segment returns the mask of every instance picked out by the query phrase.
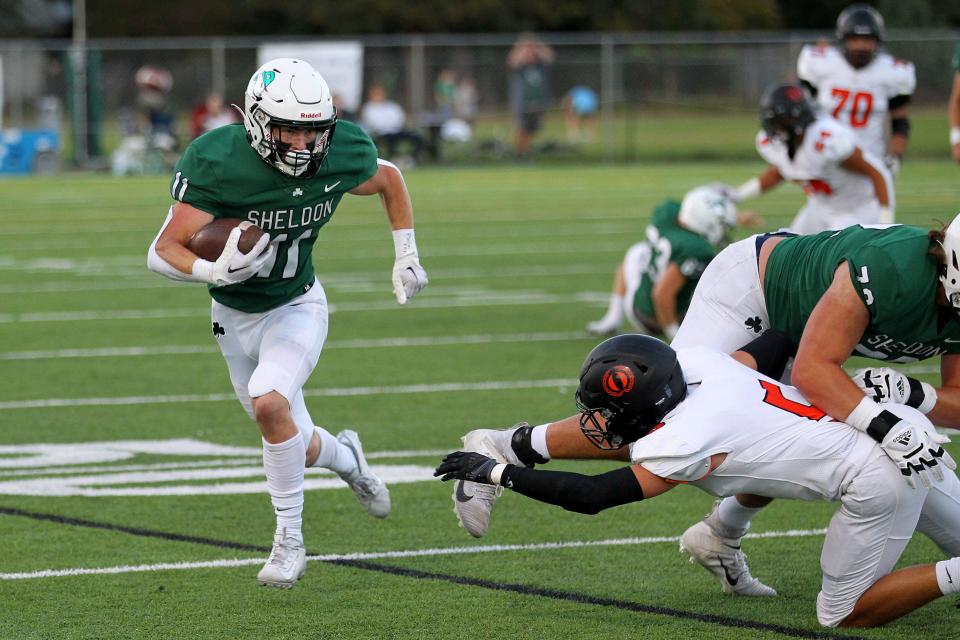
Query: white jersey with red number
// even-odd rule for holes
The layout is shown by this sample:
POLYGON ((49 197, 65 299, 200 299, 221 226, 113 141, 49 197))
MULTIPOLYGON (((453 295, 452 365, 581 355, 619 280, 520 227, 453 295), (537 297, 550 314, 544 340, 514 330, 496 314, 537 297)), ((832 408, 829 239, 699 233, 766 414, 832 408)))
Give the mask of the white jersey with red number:
MULTIPOLYGON (((825 210, 843 213, 861 209, 868 204, 879 207, 873 182, 865 175, 845 169, 842 164, 858 146, 853 132, 828 116, 822 115, 807 127, 804 138, 792 159, 788 155, 787 145, 781 140, 768 137, 762 130, 757 134, 756 147, 759 154, 765 161, 776 167, 784 179, 800 183, 809 200, 825 210)), ((887 172, 881 161, 865 152, 863 157, 883 174, 887 172)))
POLYGON ((877 450, 878 444, 867 435, 831 418, 807 402, 795 388, 775 381, 740 364, 727 355, 712 349, 698 347, 676 351, 688 385, 686 398, 665 417, 660 427, 631 445, 631 460, 658 476, 675 481, 691 483, 716 496, 750 493, 767 496, 810 500, 839 498, 848 484, 877 450), (710 473, 711 455, 726 453, 725 461, 710 473))
POLYGON ((853 130, 862 149, 882 158, 886 152, 885 128, 889 112, 888 101, 893 97, 912 94, 915 90, 916 80, 914 65, 908 61, 897 59, 884 52, 878 53, 871 63, 860 69, 853 68, 847 61, 840 50, 832 46, 806 45, 801 51, 797 65, 797 74, 800 79, 809 83, 817 90, 816 100, 825 112, 853 130))

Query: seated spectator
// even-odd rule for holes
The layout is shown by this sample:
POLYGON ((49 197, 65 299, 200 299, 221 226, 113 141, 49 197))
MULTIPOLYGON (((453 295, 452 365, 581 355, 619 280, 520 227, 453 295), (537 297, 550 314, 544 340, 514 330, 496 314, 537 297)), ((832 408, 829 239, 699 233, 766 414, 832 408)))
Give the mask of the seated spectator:
POLYGON ((399 104, 387 98, 386 92, 381 85, 373 85, 368 92, 368 100, 361 109, 360 123, 388 159, 396 157, 401 145, 410 146, 406 155, 414 162, 418 162, 424 145, 422 135, 406 128, 406 114, 399 104))
POLYGON ((478 111, 478 97, 475 80, 472 76, 463 76, 457 86, 454 98, 454 113, 456 117, 470 124, 476 119, 478 111))
POLYGON ((442 122, 447 120, 454 115, 454 104, 457 90, 456 75, 454 71, 448 68, 444 68, 439 73, 434 84, 434 98, 436 106, 437 118, 442 122))
POLYGON ((236 111, 225 106, 221 95, 212 91, 206 98, 204 103, 196 106, 192 113, 192 131, 195 138, 213 129, 229 124, 239 122, 236 111))

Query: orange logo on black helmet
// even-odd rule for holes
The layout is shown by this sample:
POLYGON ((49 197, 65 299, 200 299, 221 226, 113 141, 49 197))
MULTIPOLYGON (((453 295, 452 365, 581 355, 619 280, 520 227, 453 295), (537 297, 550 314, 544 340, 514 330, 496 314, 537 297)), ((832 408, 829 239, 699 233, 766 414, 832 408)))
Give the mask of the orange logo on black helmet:
POLYGON ((615 397, 620 397, 633 389, 635 381, 635 376, 633 371, 628 367, 624 365, 616 365, 604 372, 602 379, 602 384, 604 392, 608 395, 615 397))

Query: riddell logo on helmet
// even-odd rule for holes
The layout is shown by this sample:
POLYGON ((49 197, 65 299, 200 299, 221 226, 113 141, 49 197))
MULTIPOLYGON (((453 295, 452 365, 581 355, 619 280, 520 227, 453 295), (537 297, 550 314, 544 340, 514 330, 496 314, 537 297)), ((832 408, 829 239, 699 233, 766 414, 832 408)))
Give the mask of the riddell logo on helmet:
POLYGON ((318 112, 311 113, 307 113, 301 112, 300 117, 301 118, 315 118, 322 117, 323 114, 322 114, 318 112))
POLYGON ((608 395, 615 397, 620 397, 633 389, 635 381, 635 376, 632 370, 628 367, 624 365, 617 365, 604 372, 602 379, 602 384, 604 392, 608 395))

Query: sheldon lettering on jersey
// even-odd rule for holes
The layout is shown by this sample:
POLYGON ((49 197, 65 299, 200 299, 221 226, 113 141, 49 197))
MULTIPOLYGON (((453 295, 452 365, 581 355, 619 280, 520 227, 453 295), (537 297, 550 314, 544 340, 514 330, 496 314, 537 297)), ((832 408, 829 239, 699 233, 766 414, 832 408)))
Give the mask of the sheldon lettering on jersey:
POLYGON ((866 344, 857 345, 856 353, 881 360, 889 360, 897 362, 909 362, 931 358, 946 353, 946 349, 941 346, 926 344, 922 342, 913 342, 909 343, 895 340, 884 333, 867 337, 866 344))
POLYGON ((332 215, 333 209, 333 203, 332 199, 313 205, 308 205, 298 209, 294 208, 262 211, 254 210, 249 211, 247 219, 264 230, 277 230, 292 229, 310 225, 322 221, 332 215))

